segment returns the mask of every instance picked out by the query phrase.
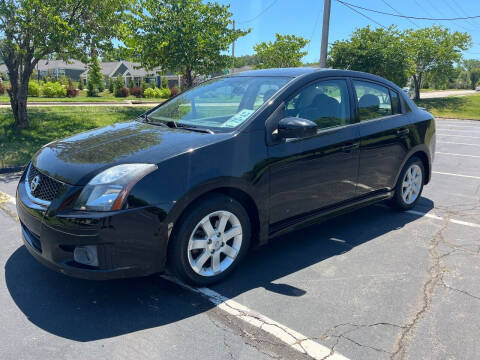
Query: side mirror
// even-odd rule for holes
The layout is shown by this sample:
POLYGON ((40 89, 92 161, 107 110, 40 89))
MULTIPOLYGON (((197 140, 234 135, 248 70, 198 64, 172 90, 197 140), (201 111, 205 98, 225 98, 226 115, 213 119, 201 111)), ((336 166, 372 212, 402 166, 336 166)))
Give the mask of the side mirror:
POLYGON ((317 134, 317 124, 309 120, 301 118, 291 117, 287 117, 279 121, 278 126, 278 134, 280 138, 288 139, 289 138, 304 138, 311 137, 317 134))

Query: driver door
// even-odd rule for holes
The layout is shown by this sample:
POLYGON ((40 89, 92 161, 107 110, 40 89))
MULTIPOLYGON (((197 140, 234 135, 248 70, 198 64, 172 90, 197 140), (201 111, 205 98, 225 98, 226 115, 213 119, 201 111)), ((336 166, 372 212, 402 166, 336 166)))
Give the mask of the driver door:
POLYGON ((317 135, 309 138, 295 139, 278 139, 268 147, 269 158, 272 162, 270 169, 270 225, 292 218, 307 216, 317 211, 351 199, 355 196, 359 162, 359 133, 353 117, 352 100, 347 81, 343 77, 317 81, 308 85, 280 106, 275 113, 276 121, 284 117, 298 117, 314 121, 318 126, 317 135))

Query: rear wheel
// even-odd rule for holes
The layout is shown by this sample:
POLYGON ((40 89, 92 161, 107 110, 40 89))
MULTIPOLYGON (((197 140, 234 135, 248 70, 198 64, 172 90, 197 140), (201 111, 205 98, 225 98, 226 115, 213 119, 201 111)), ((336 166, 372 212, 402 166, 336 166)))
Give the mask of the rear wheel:
POLYGON ((394 207, 400 210, 408 210, 413 208, 419 200, 423 189, 424 181, 424 172, 425 174, 423 163, 420 159, 414 156, 408 160, 401 172, 400 176, 395 189, 394 197, 391 199, 390 204, 394 207))
POLYGON ((191 284, 202 286, 209 285, 226 277, 237 265, 248 250, 251 234, 249 217, 242 205, 230 197, 222 195, 215 195, 197 203, 188 211, 176 227, 169 250, 168 264, 171 269, 179 278, 191 284))

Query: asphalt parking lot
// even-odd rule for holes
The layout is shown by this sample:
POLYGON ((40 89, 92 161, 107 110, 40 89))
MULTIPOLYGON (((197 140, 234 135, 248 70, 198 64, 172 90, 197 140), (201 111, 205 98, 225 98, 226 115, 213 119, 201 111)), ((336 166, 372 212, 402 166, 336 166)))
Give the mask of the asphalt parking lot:
POLYGON ((0 175, 0 259, 2 275, 0 281, 0 359, 266 359, 270 358, 301 359, 313 358, 350 359, 478 359, 480 350, 480 122, 462 120, 444 119, 437 121, 437 150, 431 183, 425 187, 421 201, 413 212, 398 213, 382 205, 376 205, 276 239, 270 244, 252 252, 231 278, 208 289, 190 289, 158 276, 146 278, 103 282, 92 282, 65 277, 43 267, 32 258, 22 244, 19 226, 11 198, 15 193, 18 174, 0 175))

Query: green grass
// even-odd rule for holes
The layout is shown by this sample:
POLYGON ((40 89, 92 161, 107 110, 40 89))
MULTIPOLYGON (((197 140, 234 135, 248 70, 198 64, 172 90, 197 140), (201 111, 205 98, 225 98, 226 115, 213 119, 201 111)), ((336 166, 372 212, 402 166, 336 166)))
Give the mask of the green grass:
POLYGON ((79 132, 132 119, 152 106, 140 107, 96 107, 92 106, 80 107, 73 107, 30 108, 28 112, 31 125, 29 129, 18 132, 12 131, 13 117, 10 109, 0 109, 0 168, 25 165, 40 147, 49 142, 69 136, 79 132))
POLYGON ((426 109, 437 117, 441 117, 465 119, 469 119, 480 120, 480 94, 475 94, 475 95, 451 97, 427 99, 424 99, 416 102, 418 106, 425 107, 426 109))
MULTIPOLYGON (((86 90, 81 90, 78 96, 73 98, 61 97, 63 98, 49 98, 41 96, 42 97, 29 97, 28 100, 29 103, 42 102, 90 102, 94 103, 103 102, 123 102, 127 101, 150 102, 162 102, 166 99, 154 98, 137 98, 133 96, 129 96, 124 98, 120 98, 114 97, 114 94, 108 92, 107 90, 101 93, 100 93, 98 97, 86 97, 86 90)), ((2 95, 0 98, 0 103, 8 103, 11 101, 7 95, 2 95)))

